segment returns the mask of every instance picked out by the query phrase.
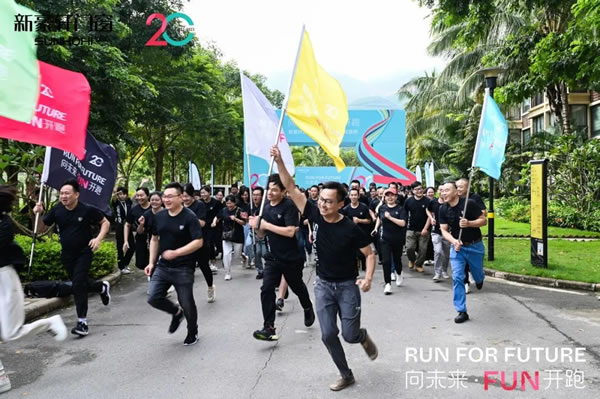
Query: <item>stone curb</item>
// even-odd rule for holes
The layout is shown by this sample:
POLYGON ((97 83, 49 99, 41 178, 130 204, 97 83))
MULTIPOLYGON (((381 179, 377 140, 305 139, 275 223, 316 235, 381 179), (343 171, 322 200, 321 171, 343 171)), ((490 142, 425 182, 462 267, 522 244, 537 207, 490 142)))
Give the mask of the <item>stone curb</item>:
POLYGON ((499 271, 485 268, 485 273, 487 276, 528 284, 537 285, 555 288, 570 289, 595 292, 600 292, 600 284, 575 281, 562 280, 543 277, 523 275, 499 271))
MULTIPOLYGON (((25 305, 25 317, 26 323, 30 321, 45 315, 55 310, 71 305, 73 302, 73 296, 62 298, 47 298, 39 299, 34 302, 25 305)), ((121 279, 121 273, 117 271, 104 277, 102 280, 107 281, 113 286, 115 284, 121 279)))

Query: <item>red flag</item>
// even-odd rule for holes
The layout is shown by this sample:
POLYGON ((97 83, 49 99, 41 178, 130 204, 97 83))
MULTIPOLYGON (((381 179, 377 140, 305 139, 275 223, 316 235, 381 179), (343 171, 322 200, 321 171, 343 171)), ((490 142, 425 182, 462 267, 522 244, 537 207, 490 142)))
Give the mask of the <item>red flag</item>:
POLYGON ((85 144, 90 105, 90 87, 84 75, 38 61, 40 70, 41 81, 38 99, 32 120, 28 123, 19 122, 8 118, 0 117, 0 137, 35 144, 52 147, 71 152, 81 160, 85 158, 85 144))

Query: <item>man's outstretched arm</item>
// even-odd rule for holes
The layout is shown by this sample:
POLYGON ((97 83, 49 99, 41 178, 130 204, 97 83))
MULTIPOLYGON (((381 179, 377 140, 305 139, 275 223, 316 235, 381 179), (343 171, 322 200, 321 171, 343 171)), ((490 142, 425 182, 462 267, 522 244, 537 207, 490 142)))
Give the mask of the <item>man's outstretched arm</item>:
POLYGON ((298 210, 303 214, 304 210, 307 200, 304 194, 296 187, 294 179, 290 175, 286 168, 282 158, 278 147, 275 145, 271 147, 270 155, 274 157, 277 164, 278 169, 280 177, 282 182, 289 194, 291 199, 295 204, 298 210))

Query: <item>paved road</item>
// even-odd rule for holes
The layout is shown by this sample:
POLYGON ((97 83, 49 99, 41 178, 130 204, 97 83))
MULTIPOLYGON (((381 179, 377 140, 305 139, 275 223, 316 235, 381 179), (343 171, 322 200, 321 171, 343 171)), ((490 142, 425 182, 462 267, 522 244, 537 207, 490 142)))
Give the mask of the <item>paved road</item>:
MULTIPOLYGON (((200 319, 200 343, 184 348, 185 327, 170 336, 166 331, 171 318, 146 304, 146 281, 140 272, 124 277, 113 290, 113 301, 109 307, 102 306, 98 297, 90 297, 90 335, 84 339, 70 338, 60 344, 45 336, 0 345, 0 355, 15 388, 1 398, 307 398, 416 398, 600 398, 600 303, 595 296, 534 287, 487 279, 483 290, 469 295, 468 303, 471 320, 463 325, 455 325, 450 281, 434 284, 428 267, 425 275, 407 271, 404 284, 390 296, 384 296, 381 271, 377 271, 373 290, 363 296, 363 322, 379 347, 380 356, 374 363, 368 360, 360 345, 344 345, 358 383, 340 393, 329 392, 328 386, 336 377, 336 370, 320 340, 318 324, 304 328, 302 310, 295 296, 291 295, 277 321, 279 343, 267 343, 254 340, 250 334, 262 324, 259 297, 260 282, 254 279, 254 272, 236 267, 231 282, 224 282, 222 270, 217 276, 217 303, 206 303, 206 284, 198 271, 195 291, 200 319), (539 361, 505 357, 505 351, 532 351, 548 348, 539 361), (521 371, 527 371, 535 381, 535 371, 539 371, 539 389, 534 391, 526 377, 525 391, 521 391, 521 371), (552 359, 557 348, 573 358, 552 359), (429 348, 439 354, 437 361, 428 361, 429 348), (508 391, 513 382, 513 371, 518 372, 516 390, 508 391), (482 350, 497 358, 478 359, 482 350), (499 373, 489 375, 487 392, 484 381, 485 371, 499 373), (502 370, 506 372, 505 389, 500 384, 502 370), (584 355, 577 359, 576 348, 585 348, 584 355), (470 354, 471 358, 457 359, 458 354, 470 354), (425 355, 417 358, 409 356, 420 351, 425 355)), ((75 322, 74 308, 60 311, 70 328, 75 322)), ((315 268, 307 268, 304 275, 312 295, 315 268)))

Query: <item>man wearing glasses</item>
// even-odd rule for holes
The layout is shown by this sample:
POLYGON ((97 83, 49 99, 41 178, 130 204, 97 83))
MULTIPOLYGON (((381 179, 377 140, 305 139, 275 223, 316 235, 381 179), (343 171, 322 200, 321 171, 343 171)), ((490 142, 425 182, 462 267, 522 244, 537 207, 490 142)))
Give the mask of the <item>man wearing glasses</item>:
POLYGON ((416 181, 411 184, 413 196, 407 199, 403 205, 408 215, 408 225, 406 235, 406 246, 407 256, 409 260, 409 269, 413 269, 416 265, 416 271, 421 273, 424 271, 423 266, 426 259, 427 251, 427 247, 429 239, 429 230, 430 222, 425 210, 430 200, 424 196, 424 191, 421 182, 416 181))
POLYGON ((346 196, 346 191, 340 183, 334 182, 325 183, 319 195, 318 205, 311 203, 296 187, 293 178, 289 175, 277 146, 272 146, 271 153, 277 163, 281 180, 299 211, 314 224, 314 235, 319 261, 317 265, 317 276, 315 288, 316 309, 323 341, 342 377, 329 386, 331 390, 338 391, 352 385, 355 381, 352 371, 348 366, 344 351, 338 336, 339 332, 337 324, 338 314, 341 321, 343 339, 349 343, 360 343, 370 359, 375 360, 378 355, 378 350, 365 329, 360 327, 361 303, 360 288, 364 293, 370 289, 375 266, 375 258, 370 246, 370 237, 348 218, 339 213, 346 196), (366 258, 367 269, 365 279, 358 279, 355 250, 360 250, 366 258))
POLYGON ((184 207, 181 196, 184 188, 178 183, 170 183, 165 188, 163 198, 165 209, 155 214, 152 226, 152 238, 150 244, 150 258, 149 263, 145 270, 145 275, 152 276, 149 289, 148 302, 153 307, 173 315, 168 331, 172 335, 177 329, 185 315, 187 322, 188 332, 184 342, 185 347, 198 343, 197 310, 193 295, 194 274, 196 258, 194 254, 203 246, 202 230, 194 212, 184 207), (172 284, 175 288, 180 306, 167 299, 167 291, 172 284))

